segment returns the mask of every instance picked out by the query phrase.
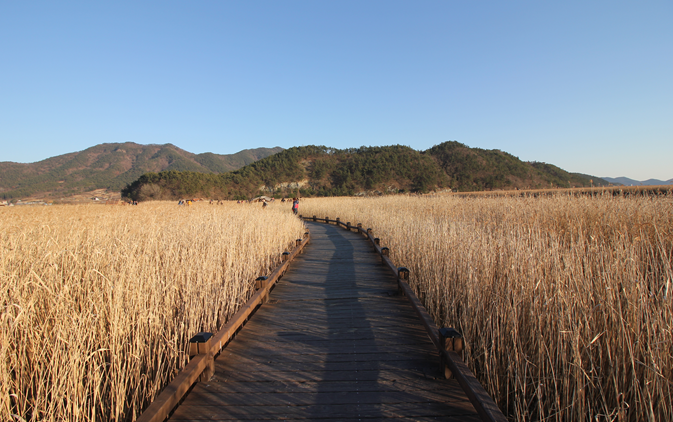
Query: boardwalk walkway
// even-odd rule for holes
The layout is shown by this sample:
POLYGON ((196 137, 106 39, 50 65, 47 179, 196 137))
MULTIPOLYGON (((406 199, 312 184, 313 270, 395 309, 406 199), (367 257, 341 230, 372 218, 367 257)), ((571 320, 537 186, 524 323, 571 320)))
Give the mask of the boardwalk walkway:
POLYGON ((211 381, 198 383, 171 417, 171 421, 224 420, 412 420, 479 421, 476 412, 455 380, 444 380, 440 372, 437 353, 412 309, 405 298, 397 295, 396 280, 385 269, 369 244, 361 236, 330 225, 308 222, 312 241, 272 292, 270 303, 263 305, 216 360, 215 376, 211 381))

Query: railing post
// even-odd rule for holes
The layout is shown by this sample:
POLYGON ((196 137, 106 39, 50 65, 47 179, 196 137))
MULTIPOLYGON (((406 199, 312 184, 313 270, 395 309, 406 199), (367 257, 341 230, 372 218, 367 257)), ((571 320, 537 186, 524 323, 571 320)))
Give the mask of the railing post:
POLYGON ((282 253, 282 262, 286 262, 288 260, 290 253, 286 251, 282 253))
POLYGON ((329 218, 327 215, 325 218, 325 223, 328 224, 329 224, 329 218))
POLYGON ((214 356, 211 350, 211 338, 214 334, 207 332, 200 332, 190 339, 190 343, 189 354, 190 358, 197 355, 206 355, 207 363, 206 367, 199 378, 199 382, 208 382, 214 375, 215 368, 214 365, 214 356))
POLYGON ((347 222, 346 226, 349 232, 350 230, 351 232, 352 226, 351 228, 351 223, 349 222, 347 222))
POLYGON ((359 234, 360 232, 361 227, 362 229, 362 223, 358 223, 357 225, 358 231, 359 234))
POLYGON ((398 270, 398 292, 400 295, 404 295, 404 291, 402 288, 401 284, 401 280, 408 282, 409 278, 410 271, 405 267, 399 267, 398 270))
POLYGON ((313 221, 316 222, 317 220, 317 219, 316 215, 313 215, 313 221))
POLYGON ((375 245, 380 246, 380 239, 378 238, 374 238, 374 241, 375 245))
POLYGON ((367 235, 372 235, 373 231, 371 228, 367 228, 367 235))
POLYGON ((302 239, 296 239, 296 245, 295 245, 296 247, 300 246, 300 245, 302 241, 302 239))
MULTIPOLYGON (((457 353, 461 359, 464 359, 464 343, 462 335, 458 331, 453 328, 448 327, 439 329, 440 346, 444 350, 457 353)), ((440 369, 444 374, 445 378, 449 379, 454 376, 448 367, 442 352, 440 354, 440 369)))
POLYGON ((389 258, 390 252, 388 247, 385 247, 381 248, 381 253, 382 257, 384 256, 389 258))
POLYGON ((265 276, 259 276, 255 281, 255 290, 258 290, 264 287, 265 287, 265 282, 267 279, 267 277, 265 276))
MULTIPOLYGON (((257 290, 262 289, 267 287, 267 282, 268 284, 267 277, 265 276, 261 276, 256 279, 256 288, 257 290)), ((262 304, 268 303, 269 299, 269 295, 268 290, 263 296, 261 300, 262 304)))
POLYGON ((339 226, 340 224, 340 217, 337 217, 336 220, 336 225, 339 226))

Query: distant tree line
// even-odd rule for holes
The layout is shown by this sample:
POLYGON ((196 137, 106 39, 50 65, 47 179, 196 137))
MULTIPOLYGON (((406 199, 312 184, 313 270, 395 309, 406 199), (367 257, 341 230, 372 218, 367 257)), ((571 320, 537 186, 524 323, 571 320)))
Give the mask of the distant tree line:
POLYGON ((421 153, 406 146, 361 147, 340 150, 323 146, 307 146, 290 148, 252 163, 236 171, 221 173, 207 173, 173 170, 144 174, 122 189, 122 197, 137 201, 197 197, 220 199, 246 199, 261 195, 280 197, 300 195, 304 197, 353 195, 363 192, 373 193, 412 192, 423 193, 440 189, 453 189, 459 191, 471 191, 520 188, 538 188, 578 186, 589 186, 590 179, 583 175, 572 174, 549 164, 523 162, 510 154, 501 151, 470 148, 458 142, 448 141, 421 153))

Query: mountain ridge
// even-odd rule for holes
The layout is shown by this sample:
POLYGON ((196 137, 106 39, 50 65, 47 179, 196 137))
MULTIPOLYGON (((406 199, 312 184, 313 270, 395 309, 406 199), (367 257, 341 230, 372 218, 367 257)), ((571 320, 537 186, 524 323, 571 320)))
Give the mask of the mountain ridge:
POLYGON ((229 155, 222 155, 211 153, 195 154, 181 149, 171 144, 156 144, 142 145, 130 142, 124 143, 106 143, 93 146, 82 151, 69 153, 32 163, 0 162, 0 198, 9 199, 41 194, 46 197, 68 196, 92 190, 104 188, 118 191, 145 173, 171 170, 210 173, 231 171, 283 150, 281 147, 248 149, 229 155))
POLYGON ((601 178, 613 184, 620 184, 626 186, 647 186, 666 185, 673 184, 673 179, 671 179, 664 181, 657 179, 649 179, 644 181, 640 181, 632 179, 625 177, 618 177, 614 178, 608 177, 603 177, 601 178))

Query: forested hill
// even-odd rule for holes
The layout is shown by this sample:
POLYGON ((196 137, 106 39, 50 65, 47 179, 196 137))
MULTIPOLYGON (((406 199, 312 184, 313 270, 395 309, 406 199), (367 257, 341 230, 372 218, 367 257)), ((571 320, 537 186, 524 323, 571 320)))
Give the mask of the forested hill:
POLYGON ((506 152, 470 148, 457 142, 445 142, 426 151, 420 152, 404 146, 366 147, 342 150, 321 146, 294 147, 265 158, 232 172, 219 174, 204 174, 191 171, 169 171, 145 174, 122 190, 122 196, 135 200, 172 199, 191 197, 222 199, 244 199, 263 194, 277 197, 290 195, 313 196, 327 196, 406 192, 426 192, 436 190, 454 189, 460 191, 472 191, 523 188, 540 188, 601 185, 608 183, 596 177, 570 173, 550 164, 524 162, 506 152))
POLYGON ((25 197, 38 194, 46 196, 67 196, 96 189, 109 189, 118 191, 145 173, 165 171, 186 171, 207 173, 232 171, 258 160, 281 151, 281 147, 249 149, 230 155, 220 155, 211 153, 195 154, 183 150, 171 144, 159 145, 141 145, 129 142, 101 144, 79 152, 71 153, 28 164, 8 162, 0 162, 0 196, 4 199, 25 197))

